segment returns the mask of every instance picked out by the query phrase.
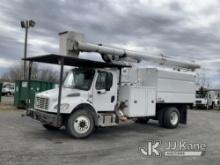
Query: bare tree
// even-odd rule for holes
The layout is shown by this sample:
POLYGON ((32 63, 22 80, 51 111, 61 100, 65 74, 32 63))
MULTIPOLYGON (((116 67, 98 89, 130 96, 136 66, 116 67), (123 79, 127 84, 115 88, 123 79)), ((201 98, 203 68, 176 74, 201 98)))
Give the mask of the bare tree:
MULTIPOLYGON (((55 70, 50 69, 52 68, 46 68, 41 66, 39 67, 35 62, 32 67, 32 74, 31 79, 34 80, 46 81, 53 82, 58 82, 58 72, 55 70)), ((23 72, 23 63, 16 65, 9 68, 7 72, 0 78, 1 81, 14 82, 16 80, 23 80, 24 75, 23 72)))
POLYGON ((58 72, 48 68, 43 68, 45 69, 38 69, 36 73, 37 73, 37 75, 35 79, 43 81, 56 82, 58 82, 59 77, 58 72))
POLYGON ((197 73, 196 78, 196 84, 201 88, 210 88, 210 82, 205 73, 197 73))

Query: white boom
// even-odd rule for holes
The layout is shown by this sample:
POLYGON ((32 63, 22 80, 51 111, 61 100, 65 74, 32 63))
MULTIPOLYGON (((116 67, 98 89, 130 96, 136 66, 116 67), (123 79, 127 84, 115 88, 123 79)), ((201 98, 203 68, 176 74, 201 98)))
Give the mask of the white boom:
POLYGON ((162 54, 152 55, 148 53, 132 51, 121 48, 111 47, 112 46, 107 46, 100 44, 95 44, 87 43, 83 34, 81 33, 74 32, 70 31, 71 32, 66 32, 60 33, 60 53, 66 55, 70 55, 78 57, 79 53, 82 52, 95 52, 100 53, 104 61, 108 62, 117 61, 134 60, 138 62, 145 60, 145 61, 149 61, 163 65, 169 66, 177 68, 183 68, 193 70, 194 70, 201 67, 200 66, 190 61, 182 61, 169 57, 165 56, 162 54))

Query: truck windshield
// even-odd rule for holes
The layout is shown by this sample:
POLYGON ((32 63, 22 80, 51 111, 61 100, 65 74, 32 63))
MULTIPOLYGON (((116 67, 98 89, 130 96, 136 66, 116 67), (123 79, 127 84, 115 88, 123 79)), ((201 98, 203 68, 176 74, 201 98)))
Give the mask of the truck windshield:
POLYGON ((90 69, 84 69, 76 68, 78 69, 73 69, 73 70, 69 72, 64 82, 64 87, 69 88, 74 88, 82 90, 89 90, 92 83, 95 72, 94 70, 90 69))
POLYGON ((206 93, 196 93, 196 98, 206 98, 206 93))
POLYGON ((196 94, 196 98, 203 98, 205 97, 201 94, 196 94))

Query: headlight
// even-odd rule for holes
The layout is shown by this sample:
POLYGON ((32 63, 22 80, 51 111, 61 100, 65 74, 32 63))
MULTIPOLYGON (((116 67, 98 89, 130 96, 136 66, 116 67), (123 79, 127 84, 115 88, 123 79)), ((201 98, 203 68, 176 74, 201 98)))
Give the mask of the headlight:
MULTIPOLYGON (((69 104, 68 103, 64 103, 60 105, 60 110, 65 110, 69 108, 69 104)), ((58 108, 58 105, 57 105, 53 108, 56 109, 58 108)))

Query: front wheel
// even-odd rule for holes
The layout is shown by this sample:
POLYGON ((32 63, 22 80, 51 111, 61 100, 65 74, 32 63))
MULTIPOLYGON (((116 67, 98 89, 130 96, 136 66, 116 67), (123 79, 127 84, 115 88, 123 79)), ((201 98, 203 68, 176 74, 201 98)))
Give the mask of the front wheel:
POLYGON ((176 128, 178 126, 180 119, 180 114, 177 108, 173 107, 168 107, 164 113, 163 116, 164 120, 163 124, 165 128, 176 128))
POLYGON ((66 128, 69 134, 75 138, 84 138, 90 136, 94 129, 94 121, 92 116, 90 112, 85 110, 77 110, 76 112, 72 113, 68 119, 66 126, 66 128))

